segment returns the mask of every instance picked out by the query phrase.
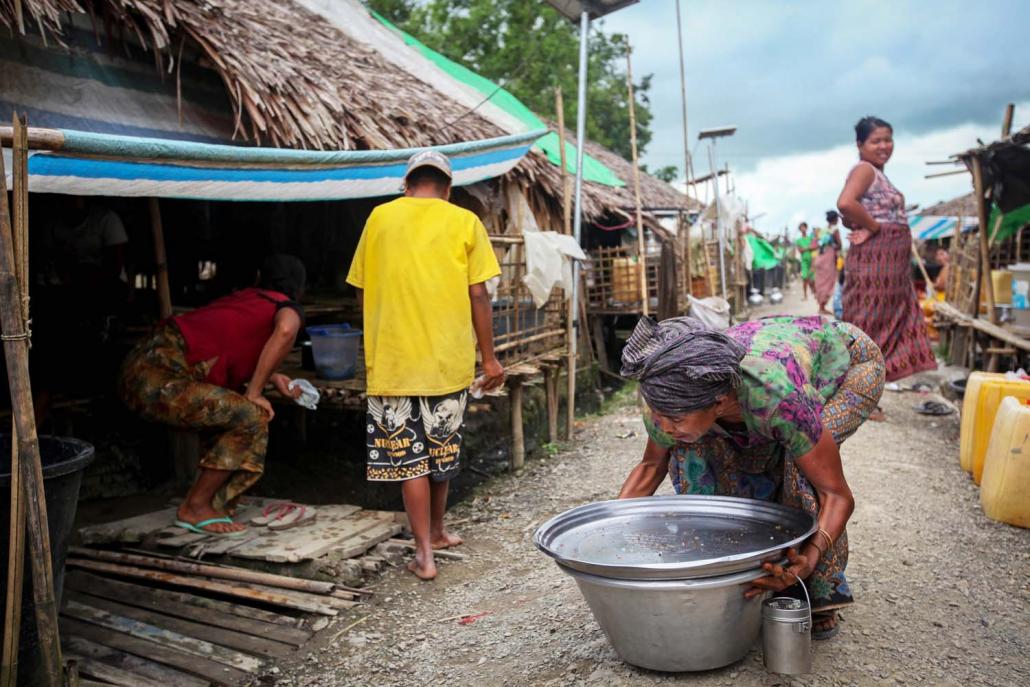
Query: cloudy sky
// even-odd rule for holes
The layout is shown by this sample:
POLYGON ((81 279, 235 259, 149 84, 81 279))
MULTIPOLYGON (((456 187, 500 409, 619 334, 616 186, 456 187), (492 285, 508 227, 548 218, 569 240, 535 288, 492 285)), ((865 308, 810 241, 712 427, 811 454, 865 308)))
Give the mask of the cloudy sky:
MULTIPOLYGON (((759 1, 681 0, 685 40, 689 132, 697 176, 708 172, 707 152, 695 143, 698 130, 735 123, 738 134, 717 144, 718 167, 728 161, 735 176, 737 192, 747 200, 759 230, 773 232, 804 219, 822 224, 822 213, 833 205, 854 158, 853 125, 862 115, 875 114, 894 124, 896 149, 886 171, 910 202, 928 205, 969 191, 969 175, 924 179, 924 175, 946 169, 924 165, 976 145, 977 136, 989 141, 999 136, 1004 104, 1016 102, 1015 127, 1030 125, 1030 39, 1030 2, 1023 0, 983 0, 975 3, 946 0, 759 1)), ((674 164, 682 169, 683 153, 675 0, 645 0, 604 20, 604 30, 627 33, 634 48, 634 74, 654 73, 652 98, 654 136, 643 161, 653 168, 674 164)))

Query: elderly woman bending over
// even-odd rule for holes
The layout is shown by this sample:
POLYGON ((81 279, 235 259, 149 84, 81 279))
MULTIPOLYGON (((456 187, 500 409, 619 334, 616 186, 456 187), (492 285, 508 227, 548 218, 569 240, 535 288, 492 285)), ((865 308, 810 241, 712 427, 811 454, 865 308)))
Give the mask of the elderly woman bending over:
POLYGON ((625 480, 619 498, 652 495, 668 473, 677 494, 715 494, 773 501, 804 510, 817 518, 819 530, 798 551, 790 550, 788 566, 765 564, 769 575, 755 581, 747 596, 784 589, 804 579, 812 598, 815 639, 826 639, 838 633, 836 609, 854 601, 844 574, 848 553, 845 528, 855 502, 843 473, 839 447, 874 412, 884 387, 885 369, 881 352, 868 336, 852 325, 823 317, 775 317, 746 322, 722 332, 711 330, 695 319, 683 317, 657 322, 645 318, 639 322, 624 351, 622 375, 637 380, 648 410, 644 420, 650 437, 642 460, 625 480))

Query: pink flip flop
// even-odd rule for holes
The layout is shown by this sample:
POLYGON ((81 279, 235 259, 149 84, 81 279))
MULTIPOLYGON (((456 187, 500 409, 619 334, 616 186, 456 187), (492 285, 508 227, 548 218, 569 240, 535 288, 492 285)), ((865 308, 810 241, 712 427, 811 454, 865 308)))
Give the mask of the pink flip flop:
POLYGON ((272 504, 263 509, 261 516, 257 516, 251 520, 251 524, 258 526, 267 526, 269 530, 276 531, 288 529, 306 524, 314 520, 317 516, 317 511, 309 507, 291 502, 282 502, 272 504))

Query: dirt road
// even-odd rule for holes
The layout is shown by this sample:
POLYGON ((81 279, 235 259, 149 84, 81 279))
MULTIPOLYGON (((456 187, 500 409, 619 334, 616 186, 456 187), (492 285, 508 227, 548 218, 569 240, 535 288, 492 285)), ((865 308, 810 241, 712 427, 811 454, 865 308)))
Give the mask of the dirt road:
POLYGON ((614 496, 627 472, 639 458, 645 438, 632 398, 604 416, 587 419, 569 450, 529 462, 523 475, 497 478, 451 512, 467 541, 468 561, 444 562, 438 580, 424 584, 397 568, 378 585, 375 600, 322 633, 324 643, 293 663, 279 665, 261 684, 282 686, 393 685, 595 685, 607 687, 683 683, 702 685, 1030 685, 1030 532, 990 521, 980 510, 977 489, 958 466, 958 417, 928 419, 911 411, 918 398, 910 393, 887 393, 883 402, 888 422, 867 424, 842 447, 846 474, 858 501, 849 529, 851 552, 848 573, 857 602, 844 612, 840 636, 815 645, 815 674, 789 680, 764 671, 759 647, 736 665, 701 674, 667 675, 640 670, 619 661, 572 582, 531 545, 532 532, 543 519, 573 506, 614 496), (484 614, 463 625, 456 617, 468 614, 484 614))

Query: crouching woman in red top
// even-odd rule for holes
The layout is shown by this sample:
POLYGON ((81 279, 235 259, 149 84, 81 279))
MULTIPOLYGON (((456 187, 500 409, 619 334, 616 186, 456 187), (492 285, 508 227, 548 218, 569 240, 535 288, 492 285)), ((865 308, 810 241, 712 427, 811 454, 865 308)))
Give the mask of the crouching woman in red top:
POLYGON ((227 536, 241 536, 247 528, 227 516, 237 499, 261 478, 268 439, 268 425, 274 413, 262 391, 269 381, 286 397, 300 395, 288 390, 289 377, 275 372, 292 347, 303 321, 299 301, 305 280, 304 266, 295 256, 273 255, 263 262, 257 287, 244 289, 186 314, 170 318, 134 348, 123 363, 118 384, 120 396, 130 409, 147 420, 199 433, 201 446, 200 471, 177 513, 176 524, 190 531, 227 536))

